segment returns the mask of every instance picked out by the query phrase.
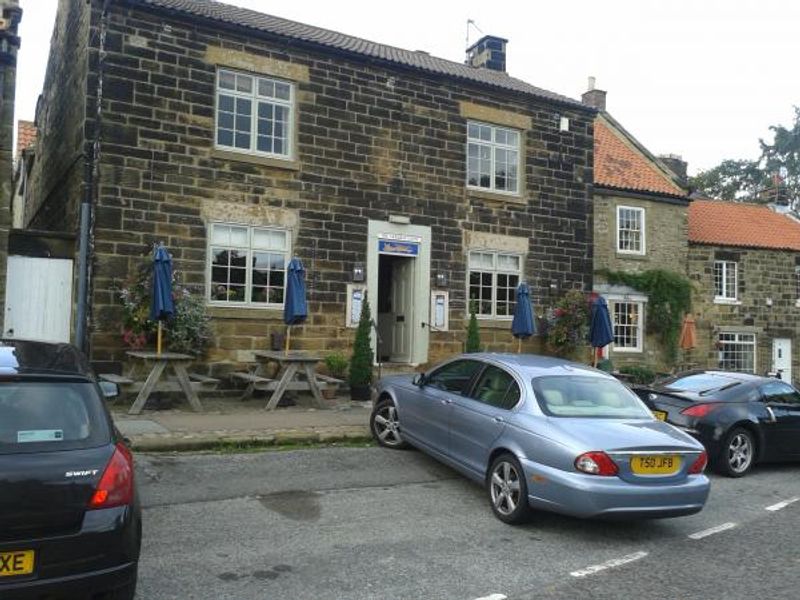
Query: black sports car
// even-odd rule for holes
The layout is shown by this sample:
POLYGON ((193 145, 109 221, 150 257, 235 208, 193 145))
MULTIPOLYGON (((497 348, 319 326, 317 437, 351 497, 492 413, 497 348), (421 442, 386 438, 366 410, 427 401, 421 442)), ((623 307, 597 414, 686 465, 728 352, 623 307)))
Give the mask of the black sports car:
POLYGON ((3 600, 108 598, 132 600, 135 593, 141 537, 141 515, 135 487, 132 455, 114 427, 103 399, 103 392, 93 376, 85 358, 73 345, 0 339, 0 596, 3 600))
POLYGON ((756 462, 771 462, 800 460, 800 392, 786 382, 776 379, 741 373, 718 371, 691 371, 658 381, 651 386, 633 388, 657 416, 687 432, 705 445, 712 466, 719 472, 732 477, 740 477, 749 471, 756 462))

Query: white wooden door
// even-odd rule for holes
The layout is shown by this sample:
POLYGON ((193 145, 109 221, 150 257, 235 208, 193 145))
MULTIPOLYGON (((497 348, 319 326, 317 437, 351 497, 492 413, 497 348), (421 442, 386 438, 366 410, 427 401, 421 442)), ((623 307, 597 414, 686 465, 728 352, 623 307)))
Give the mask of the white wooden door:
POLYGON ((781 379, 791 384, 792 382, 792 348, 791 339, 787 338, 775 338, 773 341, 773 366, 772 370, 780 374, 781 379))
POLYGON ((73 273, 72 260, 29 257, 12 255, 8 257, 3 335, 7 337, 69 343, 72 311, 72 283, 73 273))
POLYGON ((401 259, 394 262, 392 277, 392 308, 394 321, 393 325, 391 361, 396 362, 410 362, 411 343, 410 336, 413 323, 413 277, 414 259, 401 259))

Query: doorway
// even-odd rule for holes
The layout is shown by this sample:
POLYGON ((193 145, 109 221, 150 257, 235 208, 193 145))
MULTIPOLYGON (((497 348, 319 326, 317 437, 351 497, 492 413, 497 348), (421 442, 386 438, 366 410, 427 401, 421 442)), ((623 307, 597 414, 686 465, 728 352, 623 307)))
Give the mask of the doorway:
POLYGON ((772 371, 779 374, 780 378, 788 383, 792 384, 792 348, 791 339, 787 338, 775 338, 773 341, 773 364, 772 371))
POLYGON ((413 307, 415 258, 407 256, 399 256, 387 254, 379 254, 377 308, 379 341, 378 354, 381 362, 411 363, 413 341, 414 305, 413 307))

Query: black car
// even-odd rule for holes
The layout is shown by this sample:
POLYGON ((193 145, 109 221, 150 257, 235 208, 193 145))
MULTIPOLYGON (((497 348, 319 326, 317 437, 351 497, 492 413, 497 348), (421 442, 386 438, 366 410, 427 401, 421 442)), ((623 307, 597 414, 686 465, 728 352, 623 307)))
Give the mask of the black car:
POLYGON ((756 462, 771 462, 800 460, 800 392, 787 383, 778 379, 725 371, 690 371, 659 381, 648 387, 640 387, 633 389, 658 417, 684 430, 705 445, 712 466, 719 472, 732 477, 739 477, 747 473, 756 462))
POLYGON ((70 600, 108 598, 129 600, 134 597, 141 540, 141 512, 136 492, 132 454, 115 428, 104 402, 104 395, 83 355, 72 345, 0 339, 0 597, 4 600, 66 598, 70 600))

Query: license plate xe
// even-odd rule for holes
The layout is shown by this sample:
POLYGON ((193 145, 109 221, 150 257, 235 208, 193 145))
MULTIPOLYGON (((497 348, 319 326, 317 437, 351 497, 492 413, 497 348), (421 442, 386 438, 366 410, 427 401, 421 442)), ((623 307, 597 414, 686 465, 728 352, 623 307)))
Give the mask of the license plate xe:
POLYGON ((22 550, 18 551, 4 551, 0 552, 0 577, 26 575, 33 573, 34 565, 34 558, 35 554, 33 550, 22 550))
POLYGON ((676 455, 640 455, 631 458, 631 469, 633 473, 647 475, 661 475, 674 474, 680 469, 681 463, 681 457, 676 455))

